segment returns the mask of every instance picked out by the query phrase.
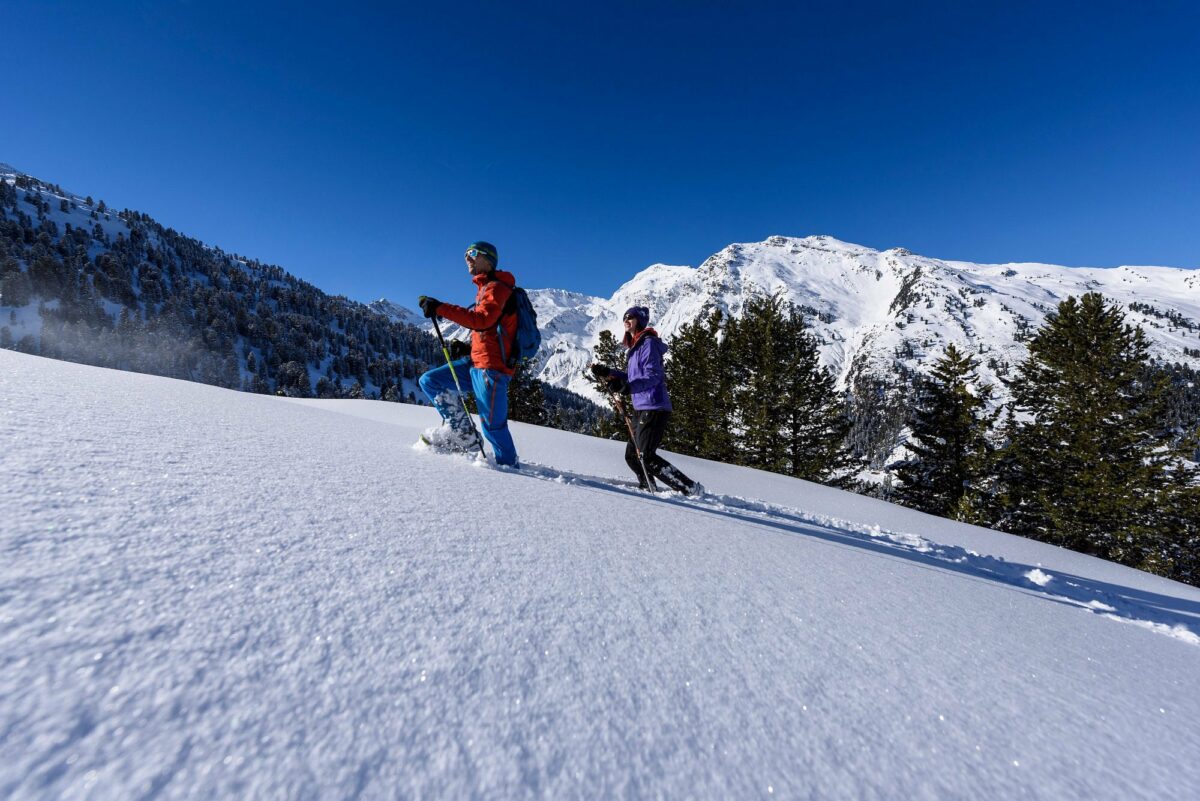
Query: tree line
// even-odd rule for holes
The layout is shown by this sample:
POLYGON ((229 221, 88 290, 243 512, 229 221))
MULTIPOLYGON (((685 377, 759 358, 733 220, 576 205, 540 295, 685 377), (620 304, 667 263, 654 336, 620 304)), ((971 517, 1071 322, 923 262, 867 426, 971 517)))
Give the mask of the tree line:
MULTIPOLYGON (((1028 358, 1006 382, 1013 401, 999 408, 974 374, 979 359, 949 346, 927 376, 903 372, 888 379, 856 370, 847 392, 838 392, 801 310, 777 296, 752 298, 736 320, 713 309, 674 335, 666 368, 676 411, 664 446, 674 451, 872 493, 929 512, 1031 537, 1197 584, 1200 516, 1194 463, 1199 459, 1200 377, 1186 366, 1151 363, 1142 331, 1127 326, 1120 308, 1091 293, 1062 303, 1038 331, 1027 331, 1028 358), (863 482, 858 474, 870 466, 885 476, 883 482, 863 482), (894 465, 883 459, 905 442, 908 456, 894 465)), ((114 212, 101 201, 58 198, 57 209, 90 226, 55 223, 49 196, 64 196, 62 189, 19 175, 15 186, 0 180, 0 307, 0 346, 72 361, 192 380, 247 391, 307 397, 361 397, 414 402, 413 380, 442 358, 435 339, 417 328, 396 323, 346 298, 329 295, 275 267, 210 248, 135 211, 114 212), (39 335, 17 335, 19 314, 36 313, 39 335)), ((513 380, 510 397, 512 419, 603 436, 621 436, 625 425, 576 395, 541 383, 526 366, 513 380)), ((595 354, 598 361, 622 366, 623 354, 613 335, 605 331, 595 354)))
MULTIPOLYGON (((673 451, 877 494, 922 511, 1043 541, 1200 585, 1200 491, 1196 470, 1200 433, 1197 374, 1184 367, 1153 364, 1143 332, 1127 324, 1119 306, 1094 293, 1064 301, 1030 337, 1027 357, 1007 382, 1011 402, 996 404, 995 389, 977 379, 978 358, 949 344, 927 375, 903 376, 898 384, 861 376, 847 392, 836 391, 834 375, 818 361, 818 344, 799 309, 777 296, 753 298, 738 319, 714 310, 680 329, 671 340, 667 374, 675 411, 664 446, 673 451), (856 478, 873 456, 860 448, 865 441, 890 450, 905 442, 905 458, 887 465, 887 492, 856 478)), ((597 349, 597 360, 621 365, 616 339, 605 332, 597 349)), ((620 434, 621 422, 612 419, 597 430, 602 435, 620 434)))
MULTIPOLYGON (((13 185, 0 180, 0 305, 8 311, 0 320, 0 346, 58 359, 191 380, 244 391, 300 397, 367 398, 418 403, 415 380, 443 357, 435 339, 421 329, 395 322, 348 298, 328 295, 278 267, 226 253, 164 227, 146 215, 130 210, 115 212, 102 201, 67 199, 60 188, 20 174, 13 185), (53 208, 68 214, 76 224, 54 220, 53 208)), ((515 418, 582 431, 590 430, 598 411, 594 405, 568 392, 544 388, 530 377, 520 383, 515 418)))

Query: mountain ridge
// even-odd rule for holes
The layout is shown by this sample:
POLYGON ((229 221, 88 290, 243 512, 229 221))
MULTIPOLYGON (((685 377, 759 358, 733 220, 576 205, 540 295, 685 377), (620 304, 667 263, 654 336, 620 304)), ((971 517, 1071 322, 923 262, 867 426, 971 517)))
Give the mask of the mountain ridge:
MULTIPOLYGON (((604 403, 583 375, 602 330, 620 335, 622 310, 635 304, 650 307, 652 324, 667 339, 712 308, 737 317, 753 294, 779 293, 807 314, 824 364, 836 374, 838 389, 851 390, 863 379, 909 384, 951 343, 979 357, 981 378, 997 387, 996 403, 1008 399, 1004 381, 1026 354, 1025 341, 1065 297, 1098 290, 1125 306, 1131 322, 1145 328, 1156 360, 1200 368, 1200 271, 1163 266, 1069 267, 1034 262, 982 264, 922 256, 900 246, 881 251, 825 235, 798 237, 774 235, 760 242, 730 243, 695 267, 655 263, 634 274, 607 299, 562 288, 530 289, 545 341, 535 364, 536 376, 551 387, 604 403)), ((439 358, 435 342, 417 342, 411 335, 433 330, 425 317, 385 298, 363 305, 329 295, 280 269, 191 240, 137 212, 114 210, 8 167, 0 167, 11 205, 9 260, 0 266, 0 278, 22 272, 32 278, 37 253, 63 259, 57 280, 73 282, 116 324, 123 305, 142 316, 182 299, 210 307, 185 322, 189 339, 171 359, 189 364, 163 373, 263 391, 334 396, 362 390, 368 396, 415 397, 415 379, 423 365, 439 358), (295 347, 279 349, 247 341, 247 315, 229 315, 215 330, 209 321, 215 304, 229 306, 229 292, 245 294, 247 311, 292 327, 295 347), (214 341, 236 352, 206 364, 194 354, 214 341), (328 323, 328 334, 318 337, 302 317, 316 313, 328 323), (184 275, 171 272, 183 258, 199 265, 184 275), (386 331, 369 318, 392 322, 411 333, 386 331), (345 341, 347 314, 355 320, 353 341, 345 341), (364 360, 352 355, 356 347, 367 350, 364 360), (50 243, 28 245, 45 233, 50 243)), ((27 349, 38 346, 44 327, 37 303, 10 304, 0 341, 27 349)), ((58 299, 43 293, 43 306, 56 314, 58 299)), ((17 296, 31 294, 28 281, 16 280, 17 296)), ((464 336, 456 325, 442 326, 447 336, 464 336)), ((122 363, 96 353, 100 364, 122 363)))
POLYGON ((1130 322, 1145 328, 1154 359, 1200 368, 1200 271, 1165 266, 1073 267, 1033 262, 986 264, 926 257, 901 247, 881 251, 824 235, 793 237, 774 235, 760 242, 731 243, 695 267, 654 264, 635 274, 606 299, 558 289, 530 290, 546 342, 537 366, 540 380, 598 400, 582 374, 602 329, 621 335, 620 313, 631 304, 650 307, 652 325, 667 339, 711 307, 737 317, 751 295, 779 293, 806 312, 820 344, 822 363, 833 370, 843 390, 865 375, 880 377, 921 373, 950 342, 981 357, 980 377, 998 387, 997 402, 1006 399, 1003 381, 1026 355, 1025 340, 1066 297, 1097 290, 1126 307, 1130 322))

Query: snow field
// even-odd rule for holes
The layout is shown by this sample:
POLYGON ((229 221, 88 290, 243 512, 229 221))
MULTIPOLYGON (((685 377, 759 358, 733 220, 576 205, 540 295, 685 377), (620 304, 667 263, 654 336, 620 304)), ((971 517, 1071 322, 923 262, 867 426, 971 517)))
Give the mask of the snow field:
POLYGON ((528 470, 507 471, 410 447, 421 429, 436 422, 431 409, 363 401, 287 401, 0 351, 0 797, 25 798, 600 798, 1192 798, 1200 787, 1200 648, 1155 626, 1196 633, 1200 591, 1111 564, 794 480, 682 457, 677 462, 714 493, 702 502, 632 493, 602 480, 625 477, 620 444, 516 424, 513 433, 528 470))

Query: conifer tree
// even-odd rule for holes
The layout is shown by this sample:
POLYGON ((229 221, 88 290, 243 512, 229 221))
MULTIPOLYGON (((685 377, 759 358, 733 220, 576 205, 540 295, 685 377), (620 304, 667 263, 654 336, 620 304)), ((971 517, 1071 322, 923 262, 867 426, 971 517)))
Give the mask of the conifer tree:
MULTIPOLYGON (((624 370, 627 365, 627 353, 610 330, 604 329, 599 334, 597 344, 593 351, 593 363, 624 370)), ((610 406, 605 411, 597 421, 592 432, 594 436, 609 439, 628 439, 628 434, 624 422, 610 406)), ((593 381, 602 393, 606 391, 605 387, 593 381)))
POLYGON ((731 461, 734 456, 733 438, 730 431, 731 401, 731 372, 725 342, 720 336, 724 317, 719 309, 712 309, 700 319, 683 326, 669 343, 669 358, 664 368, 674 411, 663 445, 672 451, 720 461, 731 461))
POLYGON ((1165 394, 1164 378, 1147 380, 1148 347, 1142 331, 1125 324, 1123 312, 1096 292, 1063 301, 1030 342, 1029 353, 1013 385, 1014 405, 1020 419, 1002 456, 1006 463, 999 476, 1000 519, 996 523, 1003 529, 1134 566, 1161 569, 1153 559, 1163 503, 1173 496, 1170 472, 1172 461, 1169 433, 1161 425, 1165 394))
POLYGON ((508 417, 513 420, 545 426, 548 420, 542 382, 537 379, 528 363, 522 363, 517 368, 509 384, 508 399, 508 417))
POLYGON ((979 478, 988 463, 990 444, 987 436, 997 413, 988 410, 993 391, 990 385, 978 385, 978 360, 961 352, 951 342, 934 365, 928 379, 921 383, 918 405, 909 421, 912 436, 907 445, 913 456, 896 467, 896 474, 901 483, 895 493, 898 500, 905 505, 939 516, 956 516, 968 486, 979 478))
POLYGON ((787 472, 788 454, 782 434, 786 420, 785 398, 782 388, 783 372, 787 357, 785 350, 786 324, 781 295, 753 297, 747 301, 741 319, 730 319, 726 329, 729 346, 729 358, 733 383, 732 396, 734 412, 732 418, 736 440, 738 461, 746 465, 775 472, 787 472))
POLYGON ((603 364, 610 367, 624 370, 627 365, 627 353, 615 336, 610 330, 605 329, 599 333, 597 345, 594 350, 594 363, 603 364))
MULTIPOLYGON (((1196 470, 1187 462, 1181 460, 1173 465, 1169 475, 1169 485, 1163 495, 1157 517, 1156 539, 1141 567, 1177 580, 1200 586, 1200 487, 1196 481, 1196 470)), ((1194 443, 1184 443, 1189 448, 1194 443)), ((1200 430, 1195 433, 1200 438, 1200 430)))
POLYGON ((852 464, 846 440, 850 425, 830 371, 820 365, 817 340, 811 335, 801 312, 789 302, 784 308, 782 367, 779 390, 783 403, 783 440, 787 461, 786 474, 811 481, 843 483, 848 477, 848 469, 852 464))
POLYGON ((738 463, 816 481, 848 478, 845 474, 851 462, 845 441, 849 426, 831 374, 820 365, 817 343, 808 330, 800 311, 778 295, 750 298, 740 319, 731 319, 726 326, 727 347, 724 358, 729 366, 733 407, 732 419, 738 463))
POLYGON ((28 275, 18 269, 14 265, 12 270, 0 275, 0 306, 17 307, 26 305, 30 300, 33 294, 33 288, 28 275))

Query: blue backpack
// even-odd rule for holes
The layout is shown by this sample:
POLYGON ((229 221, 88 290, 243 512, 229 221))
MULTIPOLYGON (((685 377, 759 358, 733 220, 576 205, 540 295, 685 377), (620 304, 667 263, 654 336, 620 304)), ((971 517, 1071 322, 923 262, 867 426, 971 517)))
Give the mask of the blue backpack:
POLYGON ((507 366, 511 368, 516 367, 519 363, 531 360, 535 357, 541 345, 542 337, 538 328, 536 313, 525 290, 515 286, 505 304, 501 319, 511 314, 516 314, 517 324, 513 352, 504 354, 504 339, 502 327, 498 324, 498 336, 501 346, 501 352, 507 366))

